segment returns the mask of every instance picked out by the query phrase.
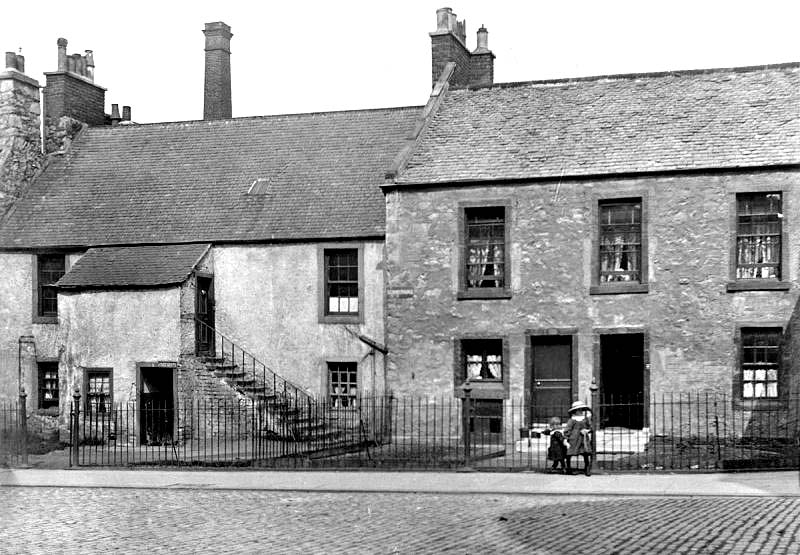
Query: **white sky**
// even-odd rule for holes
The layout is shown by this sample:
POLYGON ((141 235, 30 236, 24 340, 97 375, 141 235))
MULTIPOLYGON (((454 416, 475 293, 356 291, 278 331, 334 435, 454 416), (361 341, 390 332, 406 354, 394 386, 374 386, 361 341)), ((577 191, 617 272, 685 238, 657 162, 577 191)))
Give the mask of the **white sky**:
POLYGON ((483 23, 489 31, 489 46, 495 54, 495 83, 602 74, 769 64, 800 60, 798 33, 800 3, 796 0, 711 1, 661 0, 550 1, 504 2, 497 0, 410 0, 406 2, 354 1, 288 1, 272 2, 145 0, 129 2, 45 0, 36 2, 5 2, 0 13, 0 51, 16 51, 21 47, 26 60, 26 73, 44 83, 43 72, 57 69, 57 37, 69 39, 68 54, 93 49, 96 63, 96 83, 106 88, 107 113, 112 102, 132 106, 133 118, 137 123, 201 119, 203 104, 204 22, 222 20, 231 26, 233 116, 241 116, 425 104, 430 87, 430 33, 436 28, 435 9, 448 5, 467 25, 467 45, 474 50, 476 29, 483 23))

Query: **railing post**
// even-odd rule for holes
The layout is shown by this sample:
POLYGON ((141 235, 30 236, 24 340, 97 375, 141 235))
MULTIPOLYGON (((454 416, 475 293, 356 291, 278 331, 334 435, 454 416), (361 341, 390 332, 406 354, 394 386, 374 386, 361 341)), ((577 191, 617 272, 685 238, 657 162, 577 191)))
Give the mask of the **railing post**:
POLYGON ((591 399, 591 404, 592 416, 590 420, 591 426, 591 436, 593 452, 591 456, 596 463, 597 459, 598 446, 597 435, 597 429, 599 417, 599 388, 596 382, 596 378, 593 376, 589 387, 591 399), (596 410, 597 415, 593 414, 596 410))
POLYGON ((471 464, 471 419, 471 394, 472 388, 468 378, 461 387, 464 393, 463 421, 464 419, 464 444, 465 468, 469 468, 471 464))
POLYGON ((71 440, 72 448, 72 453, 73 460, 71 460, 70 465, 79 466, 79 450, 80 440, 79 435, 80 427, 79 422, 81 394, 79 388, 76 386, 73 394, 74 420, 71 424, 72 428, 72 436, 71 440))
POLYGON ((20 391, 19 396, 19 423, 18 421, 19 429, 20 453, 22 460, 22 465, 27 467, 28 463, 27 427, 27 394, 23 387, 20 391))

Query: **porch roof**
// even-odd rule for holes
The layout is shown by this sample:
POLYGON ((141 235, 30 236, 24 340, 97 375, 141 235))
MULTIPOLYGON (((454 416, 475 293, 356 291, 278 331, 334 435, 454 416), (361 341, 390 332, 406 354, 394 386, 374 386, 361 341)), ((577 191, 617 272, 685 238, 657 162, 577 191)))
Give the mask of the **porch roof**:
POLYGON ((127 288, 150 287, 184 283, 211 246, 209 243, 199 244, 179 244, 121 247, 90 248, 65 275, 57 283, 57 287, 65 289, 106 288, 127 288))

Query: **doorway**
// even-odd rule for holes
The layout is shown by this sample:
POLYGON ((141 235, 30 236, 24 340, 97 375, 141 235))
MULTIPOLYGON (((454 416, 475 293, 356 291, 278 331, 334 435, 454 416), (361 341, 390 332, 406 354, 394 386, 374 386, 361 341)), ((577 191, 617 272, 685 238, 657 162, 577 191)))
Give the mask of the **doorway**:
POLYGON ((546 423, 552 416, 565 417, 573 399, 572 379, 573 375, 573 337, 569 335, 539 335, 531 337, 532 362, 531 375, 531 405, 530 423, 546 423))
POLYGON ((171 443, 173 438, 174 414, 174 369, 160 367, 152 368, 143 366, 140 370, 140 388, 139 393, 140 405, 140 442, 145 445, 163 445, 171 443))
POLYGON ((600 402, 601 406, 600 427, 623 427, 635 429, 642 429, 644 423, 645 385, 644 333, 621 333, 600 335, 600 402))
POLYGON ((198 275, 196 278, 196 287, 195 312, 196 316, 195 327, 196 355, 214 356, 215 352, 214 322, 214 302, 213 277, 209 276, 202 276, 198 275))

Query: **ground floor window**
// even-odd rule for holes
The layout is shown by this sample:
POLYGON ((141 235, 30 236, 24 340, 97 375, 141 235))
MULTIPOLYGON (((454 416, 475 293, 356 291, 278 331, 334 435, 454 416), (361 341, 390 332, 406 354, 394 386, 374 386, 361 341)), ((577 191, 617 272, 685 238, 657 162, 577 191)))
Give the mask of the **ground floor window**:
POLYGON ((328 368, 329 398, 332 408, 351 408, 356 406, 358 394, 358 375, 356 362, 328 362, 328 368))
POLYGON ((778 398, 778 379, 780 368, 782 330, 778 328, 742 328, 742 337, 741 369, 742 377, 742 397, 746 399, 767 398, 778 398))
POLYGON ((37 362, 38 372, 38 408, 45 409, 59 406, 59 392, 58 361, 37 362))
POLYGON ((85 373, 85 380, 86 404, 87 410, 91 412, 104 413, 111 411, 112 401, 112 369, 87 369, 85 373))

